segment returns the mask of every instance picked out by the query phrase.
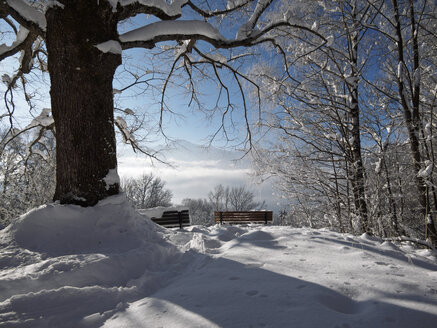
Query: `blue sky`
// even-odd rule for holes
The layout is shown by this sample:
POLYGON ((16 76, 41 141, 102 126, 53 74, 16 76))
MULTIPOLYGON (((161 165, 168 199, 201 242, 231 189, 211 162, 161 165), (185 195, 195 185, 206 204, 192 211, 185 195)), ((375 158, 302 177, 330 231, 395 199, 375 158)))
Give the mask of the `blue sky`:
MULTIPOLYGON (((206 144, 209 140, 209 136, 217 131, 221 123, 221 115, 205 115, 194 109, 193 105, 188 107, 189 97, 182 93, 183 88, 175 88, 169 87, 166 102, 167 106, 177 115, 173 115, 168 112, 164 112, 164 131, 171 139, 183 139, 196 143, 206 144)), ((158 88, 152 92, 145 92, 138 96, 133 96, 134 94, 142 91, 141 87, 128 89, 121 96, 116 95, 117 104, 123 109, 127 108, 138 109, 139 114, 144 113, 148 115, 147 122, 150 122, 149 131, 158 122, 160 109, 157 103, 160 97, 160 81, 151 82, 158 88)), ((169 69, 160 63, 161 57, 156 57, 155 67, 151 67, 151 63, 148 57, 152 51, 141 49, 131 49, 123 53, 123 65, 118 69, 118 73, 114 82, 114 88, 121 89, 132 82, 132 77, 122 73, 126 66, 130 69, 135 69, 138 74, 162 68, 164 72, 169 69)), ((219 69, 220 74, 223 80, 229 87, 232 94, 231 102, 237 106, 232 115, 228 115, 228 128, 231 122, 236 125, 234 130, 229 130, 231 138, 236 138, 230 145, 235 145, 244 140, 245 132, 242 124, 242 103, 236 83, 232 81, 227 73, 219 69)), ((30 81, 34 80, 35 83, 27 85, 28 91, 35 96, 36 106, 30 116, 37 116, 44 107, 50 107, 49 90, 49 79, 48 74, 38 75, 31 73, 25 77, 30 81)), ((201 81, 201 85, 198 91, 204 94, 200 99, 203 103, 205 108, 209 109, 214 106, 219 90, 216 79, 208 81, 201 81)), ((139 15, 120 25, 120 33, 159 20, 152 16, 139 15)), ((17 103, 16 114, 18 125, 25 126, 30 119, 27 103, 15 97, 17 103)), ((17 65, 17 60, 8 60, 2 61, 0 68, 0 75, 13 73, 14 69, 17 65)), ((233 37, 238 27, 225 23, 224 33, 226 37, 233 37)), ((184 8, 184 19, 193 19, 196 15, 190 9, 184 8)), ((2 35, 1 43, 11 44, 13 40, 12 34, 2 35)), ((231 146, 218 136, 215 145, 222 146, 231 146)), ((200 42, 199 48, 206 52, 211 46, 204 42, 200 42)), ((221 96, 220 105, 225 105, 225 97, 221 96)), ((247 69, 247 64, 240 63, 242 69, 247 69)), ((3 82, 0 87, 0 91, 6 90, 3 82)), ((157 143, 160 143, 160 135, 156 134, 157 143)), ((149 79, 153 74, 148 73, 144 76, 149 79)), ((166 44, 176 44, 170 42, 166 44)), ((160 43, 158 47, 164 44, 160 43)))
MULTIPOLYGON (((190 102, 191 92, 185 87, 189 85, 188 75, 184 73, 181 77, 173 77, 166 91, 165 103, 166 107, 163 114, 163 124, 164 132, 170 139, 184 139, 191 142, 204 144, 208 143, 210 135, 216 132, 221 125, 222 111, 227 105, 226 96, 222 89, 221 96, 218 81, 210 71, 210 79, 198 80, 194 74, 193 79, 196 84, 196 94, 202 106, 200 111, 195 101, 190 102), (212 113, 217 102, 221 108, 212 113)), ((117 77, 114 82, 114 88, 122 89, 134 82, 133 74, 125 72, 130 69, 143 82, 124 91, 115 97, 116 107, 132 109, 138 113, 146 113, 150 131, 157 126, 160 116, 160 107, 162 84, 162 79, 166 78, 174 59, 172 53, 156 57, 151 60, 151 51, 139 49, 134 49, 125 53, 123 66, 119 68, 117 77), (165 74, 156 74, 160 70, 165 74)), ((234 139, 232 143, 227 143, 222 134, 218 134, 214 144, 218 146, 229 146, 236 145, 244 141, 246 134, 244 122, 242 98, 237 84, 225 69, 218 69, 222 81, 228 86, 230 94, 230 101, 234 106, 232 113, 228 113, 225 122, 230 139, 234 139)), ((251 116, 259 111, 257 104, 251 105, 248 92, 246 102, 251 116)), ((248 65, 244 63, 243 69, 247 69, 248 65)))
MULTIPOLYGON (((268 198, 269 203, 273 203, 271 186, 268 184, 257 186, 249 176, 250 164, 247 158, 236 164, 227 155, 225 161, 217 158, 218 149, 213 148, 209 151, 192 151, 190 157, 182 159, 176 155, 169 158, 175 167, 160 165, 151 166, 149 160, 132 152, 131 148, 118 142, 119 173, 122 177, 139 175, 144 172, 151 172, 167 181, 167 186, 175 192, 174 202, 180 202, 184 197, 202 198, 219 183, 230 186, 245 185, 257 195, 258 200, 268 198)), ((211 116, 209 111, 216 103, 219 90, 216 79, 200 82, 198 91, 204 95, 199 98, 207 112, 200 112, 193 106, 188 106, 190 100, 183 87, 169 87, 166 103, 173 114, 168 111, 164 112, 163 121, 164 133, 173 140, 186 140, 195 145, 208 145, 211 136, 220 126, 222 117, 219 111, 211 116)), ((143 85, 126 90, 120 95, 115 96, 116 106, 122 109, 129 108, 146 117, 144 129, 138 132, 139 138, 150 132, 146 146, 159 146, 165 143, 165 138, 156 129, 160 114, 160 86, 163 82, 158 80, 150 83, 158 89, 144 91, 143 85)), ((219 133, 211 145, 232 150, 244 141, 246 134, 243 118, 242 102, 237 85, 224 70, 219 70, 223 81, 229 86, 231 101, 235 108, 231 115, 227 116, 226 122, 231 142, 227 142, 219 133)), ((135 49, 124 52, 123 62, 114 81, 114 88, 121 89, 132 83, 132 76, 123 72, 126 67, 144 75, 146 79, 150 78, 157 69, 169 70, 160 61, 160 57, 156 57, 155 66, 152 67, 148 57, 151 50, 135 49)), ((37 83, 28 85, 28 90, 35 95, 36 107, 29 115, 28 107, 24 100, 15 97, 17 105, 16 112, 16 127, 25 127, 33 116, 37 116, 43 108, 50 107, 49 88, 49 78, 47 74, 38 76, 30 74, 27 78, 37 83)), ((5 60, 0 67, 0 75, 12 73, 17 61, 5 60)), ((144 21, 145 16, 141 14, 126 27, 130 29, 144 21)), ((243 153, 229 152, 234 160, 241 157, 243 153)), ((210 45, 203 43, 198 46, 204 51, 209 50, 210 45)), ((256 113, 259 108, 250 108, 250 102, 247 98, 250 113, 256 113)), ((218 103, 223 106, 226 102, 226 98, 222 96, 218 103)), ((247 63, 240 63, 242 69, 248 69, 247 63)), ((4 91, 5 85, 1 84, 0 91, 4 91)), ((236 31, 230 31, 228 38, 236 31)), ((177 83, 184 83, 180 78, 177 83)), ((157 20, 152 18, 150 22, 157 20)), ((121 114, 116 112, 116 116, 121 114)))
MULTIPOLYGON (((166 181, 168 188, 174 193, 173 202, 177 204, 185 198, 206 198, 209 191, 219 184, 234 186, 244 185, 255 194, 257 201, 266 200, 268 209, 278 209, 270 181, 259 186, 250 175, 252 172, 249 157, 236 162, 244 153, 234 151, 232 145, 241 143, 246 135, 246 131, 241 119, 242 115, 241 102, 237 94, 231 101, 237 105, 233 117, 236 128, 229 134, 234 140, 227 144, 220 135, 213 143, 211 148, 204 149, 198 145, 207 145, 211 134, 215 132, 220 124, 221 116, 216 114, 209 120, 206 114, 188 106, 188 99, 180 94, 180 90, 170 89, 168 105, 175 113, 166 112, 164 116, 164 131, 168 137, 177 140, 185 140, 193 144, 182 143, 181 147, 177 144, 179 151, 160 154, 175 167, 160 164, 155 161, 153 165, 148 158, 139 154, 134 154, 130 148, 119 143, 118 147, 119 173, 121 177, 135 177, 145 173, 152 173, 166 181)), ((149 93, 131 98, 128 92, 120 97, 120 107, 138 108, 140 112, 144 110, 150 115, 151 125, 156 125, 159 119, 159 106, 149 93)), ((201 92, 207 94, 202 98, 208 108, 213 106, 219 89, 212 83, 207 83, 201 92)), ((165 141, 158 132, 153 143, 161 146, 165 141)))
MULTIPOLYGON (((169 87, 167 93, 166 104, 170 110, 174 111, 176 115, 171 115, 168 111, 164 113, 164 122, 165 132, 171 139, 184 139, 192 142, 206 144, 209 140, 209 136, 217 131, 221 123, 221 113, 209 116, 196 110, 194 101, 189 107, 190 96, 184 87, 188 82, 188 75, 184 74, 182 79, 171 79, 183 87, 169 87)), ((156 74, 150 73, 161 70, 165 72, 169 72, 172 61, 175 57, 172 51, 155 57, 150 54, 161 52, 160 48, 164 46, 175 46, 175 42, 158 43, 154 50, 132 49, 123 52, 123 64, 117 72, 123 72, 126 67, 131 70, 135 70, 137 74, 141 76, 145 73, 144 79, 157 78, 156 74)), ((229 88, 231 95, 231 103, 236 105, 232 115, 228 115, 226 124, 229 129, 231 139, 236 138, 233 142, 227 143, 219 134, 214 145, 223 146, 229 146, 241 143, 246 135, 243 122, 242 99, 237 85, 228 71, 219 67, 218 71, 222 80, 229 88), (235 129, 231 129, 231 124, 235 124, 235 129)), ((159 86, 157 90, 151 90, 136 97, 129 98, 132 94, 139 93, 145 84, 125 91, 120 98, 121 107, 146 108, 146 112, 150 114, 149 121, 158 123, 160 107, 156 102, 160 100, 162 81, 151 81, 151 85, 159 86)), ((210 70, 211 80, 203 79, 197 87, 197 91, 202 94, 199 98, 207 112, 215 105, 219 91, 218 81, 210 70)), ((122 33, 160 20, 155 17, 140 14, 119 26, 119 32, 122 33)), ((226 38, 234 38, 239 27, 238 20, 223 19, 219 24, 221 25, 220 31, 226 38)), ((115 79, 113 88, 121 88, 133 82, 132 76, 128 74, 118 74, 122 81, 115 79)), ((248 60, 233 61, 232 65, 242 72, 251 68, 253 56, 248 60)), ((189 8, 184 6, 182 19, 203 19, 189 8)), ((202 51, 208 53, 213 47, 208 43, 200 41, 195 44, 202 51)), ((226 95, 222 93, 219 103, 222 107, 226 105, 226 95)), ((220 53, 226 57, 230 56, 228 50, 220 50, 213 53, 220 53)), ((248 51, 243 48, 231 50, 235 53, 248 51)), ((227 6, 225 2, 216 4, 216 6, 227 6)), ((213 17, 210 22, 217 23, 213 17)), ((248 106, 250 106, 250 100, 246 99, 248 106)), ((158 78, 166 78, 164 74, 158 78)), ((195 82, 200 82, 193 78, 195 82)))

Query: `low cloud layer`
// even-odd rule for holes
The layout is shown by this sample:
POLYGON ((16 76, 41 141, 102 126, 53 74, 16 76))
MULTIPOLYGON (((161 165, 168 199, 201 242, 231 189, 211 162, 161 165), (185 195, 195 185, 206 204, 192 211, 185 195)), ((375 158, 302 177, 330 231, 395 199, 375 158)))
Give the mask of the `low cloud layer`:
POLYGON ((258 201, 266 200, 268 207, 271 208, 276 206, 276 202, 272 194, 272 188, 270 184, 265 183, 261 185, 255 184, 251 175, 252 171, 248 160, 235 161, 239 154, 231 152, 220 150, 215 151, 210 149, 206 150, 198 146, 186 143, 175 151, 170 151, 166 159, 172 166, 159 163, 152 163, 148 158, 139 156, 121 156, 119 159, 118 171, 121 178, 133 177, 138 177, 144 173, 152 173, 165 181, 167 186, 173 193, 173 203, 178 204, 185 198, 206 198, 209 191, 219 184, 227 186, 246 186, 249 190, 253 191, 258 201))

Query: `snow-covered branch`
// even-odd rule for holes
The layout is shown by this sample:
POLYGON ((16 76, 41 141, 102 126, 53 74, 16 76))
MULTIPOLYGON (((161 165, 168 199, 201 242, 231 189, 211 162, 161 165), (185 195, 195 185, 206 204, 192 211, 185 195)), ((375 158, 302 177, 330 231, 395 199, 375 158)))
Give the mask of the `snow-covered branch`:
POLYGON ((122 136, 124 143, 131 145, 133 151, 136 152, 138 151, 146 155, 151 159, 153 159, 161 163, 168 164, 158 157, 158 153, 155 151, 147 149, 139 144, 134 135, 134 131, 130 128, 124 118, 117 116, 114 121, 115 126, 118 128, 122 136))
POLYGON ((273 1, 274 0, 260 0, 257 4, 255 9, 250 18, 246 23, 241 26, 237 33, 237 37, 235 38, 240 39, 245 38, 249 36, 253 33, 255 27, 260 17, 268 7, 273 1))
POLYGON ((0 139, 0 153, 12 142, 22 135, 33 129, 39 129, 39 131, 34 138, 29 144, 26 151, 28 155, 32 155, 32 147, 38 143, 39 143, 44 134, 47 130, 51 130, 53 134, 55 134, 53 117, 51 115, 51 110, 48 108, 44 108, 41 113, 30 122, 25 128, 21 129, 10 129, 9 131, 1 141, 0 139))
POLYGON ((46 28, 47 22, 44 14, 33 6, 29 5, 26 1, 22 0, 6 0, 1 2, 0 3, 0 13, 2 17, 9 15, 13 17, 19 24, 36 33, 42 35, 44 35, 46 28))
POLYGON ((237 34, 237 38, 232 40, 226 38, 213 26, 208 22, 196 20, 185 20, 181 21, 162 21, 150 24, 134 30, 122 34, 119 38, 121 42, 122 49, 127 49, 136 47, 153 48, 158 42, 171 41, 198 40, 206 41, 215 47, 228 49, 243 46, 250 46, 265 42, 270 42, 274 39, 265 37, 271 31, 280 27, 288 27, 292 28, 303 29, 316 35, 326 42, 326 40, 321 34, 306 27, 291 23, 285 20, 272 23, 263 29, 258 31, 254 31, 244 37, 240 34, 237 34))
POLYGON ((34 42, 37 36, 31 33, 25 28, 21 26, 20 27, 16 36, 16 40, 9 46, 5 44, 1 44, 0 47, 0 60, 2 60, 13 55, 26 48, 34 42))
POLYGON ((179 41, 193 39, 206 41, 212 43, 223 43, 227 42, 217 29, 207 22, 194 20, 187 20, 185 21, 162 21, 150 24, 123 34, 119 38, 122 43, 122 48, 125 49, 136 47, 153 48, 156 43, 166 41, 179 41))

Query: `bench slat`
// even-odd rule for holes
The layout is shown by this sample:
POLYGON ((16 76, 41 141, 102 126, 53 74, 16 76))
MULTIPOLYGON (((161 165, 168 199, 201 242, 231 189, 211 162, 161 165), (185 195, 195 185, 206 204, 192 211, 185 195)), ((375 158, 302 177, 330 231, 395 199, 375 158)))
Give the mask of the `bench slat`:
POLYGON ((231 223, 233 222, 237 223, 248 222, 261 222, 266 223, 272 221, 273 217, 273 211, 225 211, 221 212, 219 211, 214 212, 214 217, 215 223, 220 223, 227 222, 231 223))
MULTIPOLYGON (((175 219, 158 218, 151 218, 152 220, 153 221, 160 224, 166 224, 175 223, 179 223, 179 221, 178 219, 174 220, 175 219)), ((187 219, 183 220, 181 220, 183 224, 184 223, 189 223, 189 220, 187 219)))
POLYGON ((189 214, 188 210, 184 210, 179 212, 177 211, 167 211, 163 212, 162 217, 158 218, 154 217, 151 218, 152 221, 162 226, 167 227, 179 227, 182 229, 183 226, 188 226, 190 225, 190 221, 189 214))

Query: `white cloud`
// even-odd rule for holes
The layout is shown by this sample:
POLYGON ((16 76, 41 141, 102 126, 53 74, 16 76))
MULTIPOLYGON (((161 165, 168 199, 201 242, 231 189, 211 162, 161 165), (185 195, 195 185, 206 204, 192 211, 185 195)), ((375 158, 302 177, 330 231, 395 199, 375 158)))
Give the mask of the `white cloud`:
POLYGON ((182 145, 177 145, 165 154, 167 161, 174 166, 171 166, 156 162, 152 163, 149 158, 142 156, 137 156, 130 154, 125 154, 119 157, 119 164, 118 171, 121 178, 130 177, 137 177, 144 173, 152 173, 165 181, 167 187, 174 193, 173 203, 178 204, 185 198, 206 198, 208 193, 218 184, 222 184, 226 186, 239 186, 243 185, 253 191, 258 201, 266 200, 269 210, 276 206, 276 201, 272 193, 272 187, 270 183, 264 183, 261 185, 254 183, 250 175, 252 173, 250 163, 247 159, 236 161, 234 160, 242 157, 240 153, 211 148, 208 149, 182 141, 182 145))
POLYGON ((207 148, 193 144, 183 140, 179 140, 166 151, 160 154, 171 166, 154 161, 153 164, 148 157, 135 155, 131 151, 127 152, 123 151, 118 160, 118 171, 121 178, 132 177, 137 177, 144 173, 152 173, 165 181, 167 186, 173 193, 173 203, 178 204, 185 198, 206 198, 208 194, 216 185, 221 184, 228 186, 245 186, 254 193, 257 201, 266 201, 268 210, 278 210, 277 200, 273 193, 272 183, 268 181, 260 185, 255 183, 250 175, 252 171, 249 159, 245 158, 240 161, 241 153, 218 149, 213 147, 207 148))
POLYGON ((157 176, 166 181, 168 188, 174 193, 173 202, 178 203, 184 198, 202 198, 206 197, 209 191, 213 189, 215 185, 219 184, 228 185, 252 185, 250 176, 251 170, 249 167, 237 166, 231 162, 225 164, 222 162, 214 160, 177 161, 177 158, 172 161, 178 166, 174 167, 162 164, 152 165, 149 159, 142 157, 120 157, 118 171, 122 178, 129 177, 137 177, 144 173, 152 173, 157 176))

